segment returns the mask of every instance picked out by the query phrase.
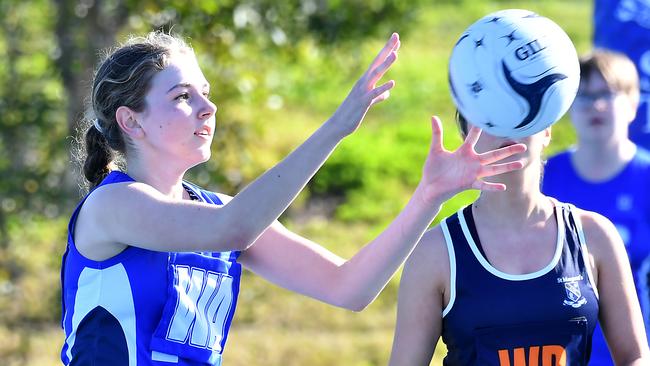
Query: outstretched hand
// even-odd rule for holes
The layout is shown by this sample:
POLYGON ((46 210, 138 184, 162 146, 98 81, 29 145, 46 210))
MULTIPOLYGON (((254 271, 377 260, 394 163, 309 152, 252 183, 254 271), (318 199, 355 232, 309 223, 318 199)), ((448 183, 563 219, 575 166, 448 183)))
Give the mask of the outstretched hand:
POLYGON ((371 106, 388 98, 395 82, 391 80, 376 87, 376 83, 380 80, 397 58, 397 51, 400 45, 399 36, 397 33, 393 33, 387 42, 366 71, 356 83, 348 95, 328 122, 336 125, 344 136, 348 135, 355 131, 359 126, 365 115, 371 106))
POLYGON ((520 160, 503 163, 496 163, 506 158, 526 150, 526 144, 516 144, 482 153, 475 152, 475 146, 481 134, 481 130, 476 127, 471 127, 462 145, 453 152, 446 150, 443 145, 442 126, 440 119, 434 116, 432 120, 432 141, 428 156, 426 160, 420 185, 423 190, 424 198, 427 202, 438 199, 446 199, 459 192, 470 188, 489 191, 502 191, 506 189, 505 184, 482 181, 482 178, 501 174, 522 168, 524 163, 520 160))

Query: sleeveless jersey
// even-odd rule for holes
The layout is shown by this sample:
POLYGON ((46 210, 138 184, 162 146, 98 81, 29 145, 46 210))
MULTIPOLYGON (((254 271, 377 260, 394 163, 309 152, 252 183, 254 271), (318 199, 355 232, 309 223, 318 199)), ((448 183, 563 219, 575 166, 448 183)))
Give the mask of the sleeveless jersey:
MULTIPOLYGON (((77 216, 88 195, 76 207, 69 224, 67 248, 63 257, 61 274, 63 311, 62 324, 66 337, 61 354, 64 365, 126 365, 130 366, 157 365, 220 365, 223 349, 236 305, 242 266, 237 261, 240 252, 158 252, 131 246, 112 258, 102 261, 91 261, 77 251, 73 237, 77 216)), ((189 194, 206 203, 221 205, 219 198, 214 194, 187 183, 183 183, 189 194)), ((126 174, 114 171, 98 186, 134 180, 126 174)))
POLYGON ((593 41, 595 47, 611 49, 627 55, 636 65, 640 81, 640 101, 635 120, 630 124, 629 131, 631 140, 645 148, 650 149, 650 11, 650 3, 646 0, 594 0, 593 22, 594 26, 593 41))
POLYGON ((555 212, 558 228, 556 247, 553 258, 547 266, 533 273, 518 275, 507 274, 493 267, 482 253, 470 206, 466 207, 440 224, 447 244, 451 269, 450 300, 443 312, 442 337, 449 351, 443 361, 444 366, 580 366, 587 365, 590 349, 590 337, 598 318, 598 304, 597 293, 584 257, 586 253, 581 227, 571 211, 571 206, 558 203, 555 212))
MULTIPOLYGON (((545 167, 542 189, 544 193, 561 201, 568 202, 587 210, 597 212, 611 220, 616 227, 624 242, 633 274, 637 293, 645 320, 646 331, 650 331, 650 290, 648 279, 650 275, 650 192, 647 188, 650 184, 650 152, 639 147, 635 156, 619 174, 607 181, 595 183, 586 181, 578 175, 571 161, 572 151, 563 152, 550 158, 545 167)), ((593 343, 591 365, 597 366, 614 365, 601 330, 598 326, 593 336, 593 343)))

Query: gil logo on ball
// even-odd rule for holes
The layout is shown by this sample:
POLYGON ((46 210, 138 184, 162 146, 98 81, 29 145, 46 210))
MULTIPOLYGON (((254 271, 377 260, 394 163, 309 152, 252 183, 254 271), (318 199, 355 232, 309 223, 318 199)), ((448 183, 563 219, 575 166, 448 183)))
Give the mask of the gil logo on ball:
POLYGON ((546 128, 560 119, 566 112, 574 100, 579 84, 580 72, 578 58, 575 48, 567 34, 553 21, 528 10, 508 9, 489 14, 469 26, 462 34, 453 48, 449 63, 449 83, 453 100, 459 112, 468 122, 477 126, 492 135, 511 138, 519 138, 532 135, 546 128))

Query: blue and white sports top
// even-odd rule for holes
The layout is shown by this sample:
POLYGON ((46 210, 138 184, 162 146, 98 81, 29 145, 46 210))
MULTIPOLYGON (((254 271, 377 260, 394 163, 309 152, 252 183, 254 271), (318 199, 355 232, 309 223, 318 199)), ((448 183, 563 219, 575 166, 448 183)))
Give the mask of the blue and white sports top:
MULTIPOLYGON (((220 365, 224 346, 236 305, 242 267, 237 261, 240 252, 158 252, 131 246, 112 258, 102 261, 91 261, 77 251, 73 238, 76 220, 87 195, 78 205, 70 219, 67 248, 63 257, 61 274, 63 311, 62 325, 66 338, 61 354, 64 365, 127 365, 132 366, 154 365, 159 366, 182 365, 220 365)), ((191 195, 206 203, 221 205, 222 203, 215 194, 185 183, 185 187, 191 195)), ((128 175, 115 171, 109 174, 99 186, 134 180, 128 175)))
POLYGON ((443 362, 444 366, 512 366, 516 365, 539 366, 587 366, 591 347, 590 338, 597 321, 599 308, 596 288, 586 261, 586 250, 580 223, 575 217, 570 205, 556 203, 555 214, 557 220, 558 232, 555 254, 547 266, 533 273, 514 275, 501 272, 490 264, 482 250, 472 215, 471 205, 440 223, 447 245, 451 268, 450 300, 443 312, 442 339, 449 350, 443 362))

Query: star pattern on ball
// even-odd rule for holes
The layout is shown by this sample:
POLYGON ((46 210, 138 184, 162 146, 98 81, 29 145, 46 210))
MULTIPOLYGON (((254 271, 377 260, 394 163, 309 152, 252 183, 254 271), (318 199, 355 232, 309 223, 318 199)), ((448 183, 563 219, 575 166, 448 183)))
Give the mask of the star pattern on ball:
POLYGON ((514 41, 520 39, 515 36, 515 30, 513 30, 510 34, 500 37, 501 38, 507 38, 508 40, 508 45, 509 45, 514 41))
POLYGON ((475 43, 475 48, 477 48, 484 45, 483 44, 484 37, 482 37, 479 39, 474 41, 475 43))
POLYGON ((468 86, 472 94, 476 96, 477 94, 483 90, 483 86, 481 82, 478 80, 468 86))

